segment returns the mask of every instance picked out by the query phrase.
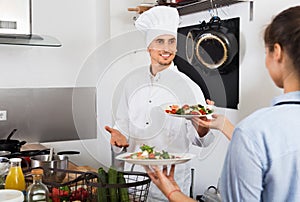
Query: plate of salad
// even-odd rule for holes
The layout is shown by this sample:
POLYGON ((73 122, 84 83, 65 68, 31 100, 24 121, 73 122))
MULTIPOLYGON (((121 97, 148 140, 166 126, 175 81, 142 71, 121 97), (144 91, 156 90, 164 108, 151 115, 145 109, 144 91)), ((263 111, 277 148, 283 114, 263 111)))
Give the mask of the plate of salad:
POLYGON ((166 151, 162 150, 163 151, 156 151, 155 148, 144 144, 140 148, 141 150, 137 152, 129 153, 125 153, 117 156, 116 159, 118 160, 122 160, 128 163, 139 165, 166 165, 179 164, 184 163, 190 160, 195 156, 194 154, 186 153, 182 154, 176 153, 170 153, 166 151))
POLYGON ((165 109, 164 109, 167 114, 171 116, 178 117, 186 118, 199 117, 204 117, 211 118, 212 115, 214 111, 213 106, 214 105, 203 105, 199 104, 191 105, 186 104, 181 106, 176 104, 170 104, 172 105, 167 105, 165 109))

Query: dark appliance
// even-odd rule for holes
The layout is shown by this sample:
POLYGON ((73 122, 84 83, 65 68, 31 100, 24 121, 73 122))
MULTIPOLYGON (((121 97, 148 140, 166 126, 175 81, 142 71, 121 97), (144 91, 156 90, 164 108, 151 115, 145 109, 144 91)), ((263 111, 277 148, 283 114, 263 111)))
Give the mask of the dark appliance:
POLYGON ((214 101, 216 106, 237 109, 239 101, 239 18, 235 18, 223 20, 216 16, 213 16, 209 22, 204 21, 197 25, 178 28, 178 51, 174 61, 180 71, 184 73, 200 86, 206 99, 210 99, 214 101))

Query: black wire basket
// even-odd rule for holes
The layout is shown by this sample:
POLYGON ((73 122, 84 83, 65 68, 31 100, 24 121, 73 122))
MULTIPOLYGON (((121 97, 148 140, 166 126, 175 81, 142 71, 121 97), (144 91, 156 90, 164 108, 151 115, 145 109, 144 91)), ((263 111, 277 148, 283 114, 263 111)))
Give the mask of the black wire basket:
MULTIPOLYGON (((42 182, 48 187, 50 194, 50 199, 54 202, 67 202, 71 201, 92 202, 142 202, 146 201, 148 194, 151 180, 146 173, 135 172, 115 171, 118 173, 116 181, 117 183, 111 184, 113 183, 104 182, 99 174, 94 172, 85 172, 69 170, 60 169, 42 168, 44 172, 48 172, 52 171, 60 175, 65 175, 64 180, 60 183, 54 181, 52 182, 48 180, 42 182)), ((27 188, 32 182, 32 177, 30 173, 32 169, 36 169, 38 168, 34 168, 24 171, 27 188)))
POLYGON ((43 176, 43 183, 48 187, 49 191, 49 197, 52 202, 61 202, 78 201, 85 202, 92 201, 89 199, 94 197, 92 195, 94 193, 87 191, 89 190, 86 184, 85 178, 86 174, 85 172, 71 170, 59 169, 46 168, 42 167, 38 167, 36 168, 32 168, 24 171, 25 179, 27 188, 33 182, 32 177, 30 173, 32 169, 43 169, 45 173, 54 173, 60 176, 66 176, 60 183, 54 180, 52 181, 48 179, 45 180, 45 176, 43 176))
POLYGON ((92 194, 92 201, 96 201, 100 202, 104 201, 111 202, 142 202, 146 201, 148 196, 151 179, 149 177, 146 173, 136 172, 117 171, 118 173, 116 181, 119 183, 106 183, 101 180, 102 179, 100 175, 96 173, 86 173, 86 184, 92 192, 95 188, 97 190, 97 194, 92 194))

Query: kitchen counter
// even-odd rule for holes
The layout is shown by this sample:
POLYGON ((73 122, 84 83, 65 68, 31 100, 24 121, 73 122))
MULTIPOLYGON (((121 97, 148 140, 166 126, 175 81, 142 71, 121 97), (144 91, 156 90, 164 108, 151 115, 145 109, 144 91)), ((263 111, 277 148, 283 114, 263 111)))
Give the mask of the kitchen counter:
POLYGON ((41 150, 48 149, 48 148, 41 144, 37 143, 30 143, 32 144, 28 144, 22 145, 21 150, 21 151, 32 150, 41 150))

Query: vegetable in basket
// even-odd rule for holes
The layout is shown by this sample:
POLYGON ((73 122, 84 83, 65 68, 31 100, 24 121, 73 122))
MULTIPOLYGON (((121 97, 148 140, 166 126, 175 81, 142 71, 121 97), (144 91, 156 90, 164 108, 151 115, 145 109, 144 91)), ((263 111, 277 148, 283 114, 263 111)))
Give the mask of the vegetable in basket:
POLYGON ((51 193, 52 202, 60 202, 67 201, 71 200, 69 198, 70 194, 70 190, 68 186, 64 186, 62 187, 58 187, 60 188, 53 187, 51 193))
MULTIPOLYGON (((117 170, 111 167, 110 169, 109 167, 108 174, 108 183, 111 184, 117 184, 118 180, 117 182, 117 172, 118 174, 117 170)), ((117 188, 109 188, 109 190, 110 202, 116 202, 120 201, 118 199, 117 188)))
MULTIPOLYGON (((108 202, 107 196, 108 196, 107 188, 98 187, 97 192, 98 202, 108 202)), ((107 173, 105 171, 101 166, 98 170, 98 183, 101 183, 99 184, 104 185, 108 183, 107 177, 107 173)))
POLYGON ((76 200, 82 201, 86 201, 88 198, 88 192, 85 188, 81 187, 78 188, 74 191, 72 192, 70 197, 70 201, 78 201, 76 200))
POLYGON ((130 202, 129 197, 128 189, 126 188, 120 188, 119 185, 124 184, 126 184, 126 181, 122 172, 119 172, 113 168, 109 168, 108 172, 106 174, 106 172, 101 166, 98 170, 98 182, 99 186, 97 190, 97 196, 98 202, 130 202), (105 188, 105 184, 106 186, 108 184, 114 186, 111 188, 105 188))
MULTIPOLYGON (((120 198, 120 202, 130 202, 129 197, 128 189, 126 188, 118 188, 119 198, 120 198)), ((126 184, 126 183, 123 173, 119 172, 118 173, 118 183, 121 184, 126 184)))

